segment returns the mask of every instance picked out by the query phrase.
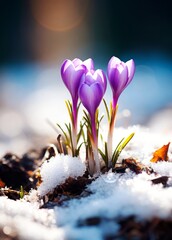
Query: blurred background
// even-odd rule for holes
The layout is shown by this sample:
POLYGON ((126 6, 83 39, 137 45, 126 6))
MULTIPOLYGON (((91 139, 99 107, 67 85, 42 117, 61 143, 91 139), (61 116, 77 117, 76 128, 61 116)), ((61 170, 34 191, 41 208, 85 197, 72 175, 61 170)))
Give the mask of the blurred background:
MULTIPOLYGON (((172 37, 172 18, 170 1, 152 0, 139 1, 91 0, 30 0, 26 1, 18 0, 0 0, 0 7, 0 122, 0 154, 11 150, 21 155, 27 149, 37 145, 42 146, 58 136, 55 127, 56 122, 63 123, 68 118, 63 99, 71 98, 61 81, 60 74, 60 66, 64 59, 80 58, 84 60, 90 57, 94 59, 96 68, 101 68, 106 71, 108 61, 112 56, 116 56, 125 61, 133 58, 136 65, 136 73, 132 83, 121 96, 119 103, 119 108, 117 125, 126 127, 133 124, 140 124, 149 127, 154 131, 158 131, 168 135, 172 133, 172 37)), ((111 101, 111 92, 109 88, 106 94, 107 101, 111 101)))

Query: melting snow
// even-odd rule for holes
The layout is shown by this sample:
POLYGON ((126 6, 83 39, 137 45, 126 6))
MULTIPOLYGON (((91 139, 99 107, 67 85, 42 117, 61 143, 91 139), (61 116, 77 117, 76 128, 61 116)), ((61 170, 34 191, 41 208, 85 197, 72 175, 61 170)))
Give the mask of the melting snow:
POLYGON ((80 158, 76 157, 71 157, 66 155, 60 154, 58 154, 58 155, 44 162, 42 166, 40 171, 42 182, 38 189, 38 191, 39 195, 43 196, 44 195, 55 188, 56 186, 61 184, 65 182, 66 179, 70 177, 77 178, 78 176, 82 176, 86 170, 86 168, 85 164, 80 158))
POLYGON ((55 219, 53 210, 39 209, 39 205, 36 203, 32 203, 32 204, 22 200, 18 201, 14 201, 6 198, 7 197, 0 197, 0 227, 4 232, 8 231, 8 233, 11 237, 15 237, 16 233, 19 239, 24 239, 31 240, 29 239, 38 240, 55 240, 59 239, 64 240, 64 230, 56 227, 55 223, 55 219))
MULTIPOLYGON (((169 162, 150 163, 154 151, 162 146, 172 140, 170 136, 163 136, 155 134, 144 128, 135 126, 127 129, 115 129, 114 138, 114 147, 119 142, 121 138, 126 136, 132 132, 135 132, 135 136, 120 156, 119 161, 127 157, 132 157, 153 168, 158 175, 153 174, 149 175, 144 172, 138 175, 128 170, 125 174, 118 174, 110 172, 101 176, 91 183, 87 188, 92 194, 84 198, 76 199, 71 200, 65 203, 65 207, 55 207, 55 209, 39 209, 35 195, 35 191, 30 195, 31 203, 24 201, 13 201, 0 196, 0 227, 7 226, 14 228, 18 232, 20 239, 74 239, 83 240, 87 239, 102 240, 107 233, 112 233, 118 230, 119 226, 114 220, 119 217, 124 217, 134 215, 140 220, 149 219, 153 217, 167 218, 171 218, 172 208, 172 145, 169 149, 169 162), (84 219, 98 217, 104 219, 98 226, 80 226, 84 219), (164 188, 161 184, 153 185, 151 180, 161 176, 169 176, 168 188, 164 188), (34 231, 25 231, 24 220, 28 227, 34 231)), ((45 162, 41 169, 42 183, 38 189, 38 194, 43 195, 52 190, 59 184, 64 183, 65 179, 69 177, 77 177, 82 175, 85 171, 85 164, 78 158, 74 158, 62 155, 58 155, 45 162)))

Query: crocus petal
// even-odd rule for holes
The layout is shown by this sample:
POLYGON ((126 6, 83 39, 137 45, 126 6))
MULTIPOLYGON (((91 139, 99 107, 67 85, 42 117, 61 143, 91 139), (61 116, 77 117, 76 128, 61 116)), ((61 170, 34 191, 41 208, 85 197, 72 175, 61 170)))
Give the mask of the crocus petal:
POLYGON ((82 64, 86 66, 87 70, 89 71, 93 70, 94 72, 94 63, 92 59, 90 58, 84 61, 83 62, 82 64))
POLYGON ((85 79, 84 82, 88 85, 90 86, 91 85, 94 83, 95 83, 96 79, 95 79, 93 74, 91 72, 87 72, 85 75, 85 79))
POLYGON ((115 95, 119 97, 119 96, 124 89, 125 89, 128 78, 128 70, 127 66, 124 66, 122 70, 121 66, 120 68, 113 68, 110 73, 108 77, 109 77, 109 81, 112 89, 113 95, 115 95))
POLYGON ((61 76, 63 74, 70 65, 72 65, 72 61, 67 59, 62 63, 61 70, 61 76))
POLYGON ((116 65, 121 63, 121 60, 118 58, 113 56, 109 61, 108 66, 109 71, 110 71, 112 67, 113 69, 116 65))
POLYGON ((103 88, 104 93, 105 93, 107 86, 107 81, 105 73, 100 69, 99 69, 95 71, 97 74, 97 82, 98 80, 101 84, 103 88))
POLYGON ((80 65, 84 65, 85 66, 87 71, 94 71, 94 63, 92 59, 90 58, 84 61, 83 61, 78 58, 76 58, 72 61, 75 67, 76 67, 80 65))
POLYGON ((78 98, 78 89, 81 83, 81 78, 85 70, 84 66, 80 65, 75 68, 75 67, 72 61, 68 60, 65 60, 63 64, 61 70, 61 75, 64 83, 68 89, 71 94, 73 100, 78 98))
POLYGON ((135 64, 132 58, 131 60, 127 61, 126 64, 128 68, 128 80, 127 85, 130 83, 134 75, 135 71, 135 64))
POLYGON ((83 63, 82 60, 78 59, 80 58, 74 58, 76 59, 72 60, 73 63, 75 67, 76 67, 82 64, 83 63))
POLYGON ((105 92, 106 91, 107 83, 106 77, 103 71, 99 69, 93 72, 87 72, 84 76, 83 74, 84 81, 86 84, 91 85, 94 83, 99 82, 102 88, 103 88, 103 92, 105 92))
POLYGON ((82 103, 89 113, 92 118, 94 117, 95 112, 99 105, 103 97, 104 93, 101 85, 99 85, 101 84, 97 82, 90 85, 89 85, 85 83, 82 84, 79 89, 79 96, 81 100, 82 103))

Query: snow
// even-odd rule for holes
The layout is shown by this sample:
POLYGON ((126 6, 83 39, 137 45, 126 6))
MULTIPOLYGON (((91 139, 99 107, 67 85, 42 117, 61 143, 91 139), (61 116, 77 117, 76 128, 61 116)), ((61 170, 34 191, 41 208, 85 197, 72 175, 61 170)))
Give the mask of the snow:
POLYGON ((154 170, 155 172, 163 176, 163 175, 167 176, 172 177, 172 162, 160 162, 156 163, 152 163, 151 166, 154 170))
MULTIPOLYGON (((113 182, 107 182, 102 176, 92 183, 88 188, 92 193, 89 197, 81 199, 76 199, 71 201, 67 207, 63 208, 57 207, 55 208, 57 221, 58 225, 67 228, 75 229, 77 231, 76 227, 80 221, 88 218, 99 217, 105 221, 113 223, 113 219, 134 215, 140 220, 154 218, 152 217, 168 218, 172 217, 171 214, 172 206, 171 208, 172 196, 172 188, 163 188, 161 184, 157 185, 152 185, 150 180, 154 176, 149 176, 145 173, 140 174, 136 175, 130 172, 122 175, 113 173, 113 182)), ((101 229, 99 226, 97 227, 103 236, 104 233, 104 228, 102 224, 101 229)), ((118 223, 112 227, 118 229, 118 223)))
POLYGON ((59 154, 44 162, 42 166, 40 171, 42 182, 38 189, 39 196, 43 196, 54 189, 57 186, 65 182, 66 179, 70 177, 75 178, 76 178, 83 175, 86 170, 86 168, 85 164, 81 159, 77 157, 73 157, 62 154, 59 154))
POLYGON ((5 197, 0 197, 0 228, 4 230, 2 232, 7 233, 8 231, 8 235, 12 236, 16 234, 19 238, 23 240, 25 239, 30 240, 28 239, 38 240, 42 239, 43 240, 55 240, 59 239, 64 240, 64 233, 63 229, 57 228, 55 224, 54 212, 51 210, 48 211, 44 209, 39 209, 39 205, 20 200, 21 201, 15 201, 8 199, 5 197))
POLYGON ((21 239, 67 239, 72 240, 76 239, 83 240, 91 239, 98 240, 103 240, 107 234, 113 234, 118 231, 119 227, 117 219, 133 215, 140 221, 158 217, 163 219, 172 218, 172 146, 169 147, 169 162, 164 162, 154 163, 150 162, 153 152, 172 140, 170 135, 163 135, 154 133, 148 129, 138 126, 134 126, 127 129, 120 128, 115 129, 114 138, 114 148, 122 137, 128 136, 131 132, 135 132, 135 136, 122 152, 119 158, 119 162, 128 157, 132 157, 146 165, 152 167, 155 173, 148 175, 145 171, 138 175, 129 170, 122 174, 109 172, 100 176, 87 187, 86 191, 91 192, 90 196, 79 198, 75 198, 65 202, 65 206, 58 206, 53 209, 39 209, 39 199, 38 195, 42 196, 51 191, 58 185, 64 182, 70 176, 76 178, 83 175, 85 171, 85 164, 80 158, 58 155, 45 162, 42 166, 40 172, 43 181, 37 190, 32 190, 29 196, 22 200, 16 202, 0 196, 0 228, 10 227, 16 231, 21 239), (161 176, 169 176, 168 187, 164 188, 162 184, 153 185, 152 180, 161 176), (84 225, 85 219, 99 217, 102 221, 94 226, 88 226, 84 225))

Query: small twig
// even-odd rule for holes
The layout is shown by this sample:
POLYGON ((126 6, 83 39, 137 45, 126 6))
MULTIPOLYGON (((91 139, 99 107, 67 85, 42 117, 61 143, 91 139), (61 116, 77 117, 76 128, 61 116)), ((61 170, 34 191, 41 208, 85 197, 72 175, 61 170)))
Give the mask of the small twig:
POLYGON ((59 134, 57 138, 57 142, 58 148, 61 154, 62 152, 64 155, 64 151, 61 139, 61 134, 59 134))

